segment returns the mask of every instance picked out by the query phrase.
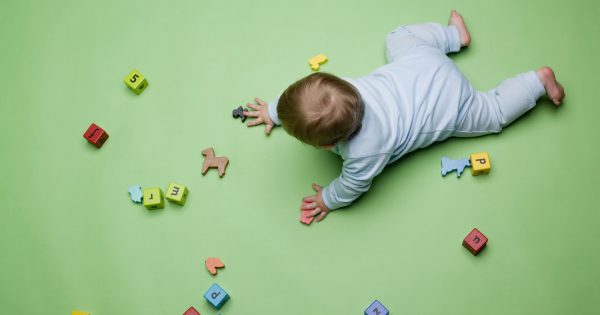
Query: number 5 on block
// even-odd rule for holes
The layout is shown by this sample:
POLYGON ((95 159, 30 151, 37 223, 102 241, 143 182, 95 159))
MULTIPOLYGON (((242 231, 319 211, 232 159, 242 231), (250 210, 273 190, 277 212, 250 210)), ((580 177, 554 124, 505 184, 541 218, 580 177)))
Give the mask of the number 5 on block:
POLYGON ((133 69, 124 79, 125 84, 137 94, 141 94, 143 91, 148 85, 148 83, 144 76, 137 70, 133 69))

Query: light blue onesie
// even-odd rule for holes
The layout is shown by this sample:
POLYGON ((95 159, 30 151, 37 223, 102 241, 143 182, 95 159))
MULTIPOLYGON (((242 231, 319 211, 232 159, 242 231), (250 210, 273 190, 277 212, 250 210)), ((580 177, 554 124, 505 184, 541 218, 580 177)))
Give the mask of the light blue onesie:
MULTIPOLYGON (((348 141, 337 143, 332 151, 343 158, 343 167, 341 175, 324 188, 322 193, 325 205, 332 210, 348 205, 369 189, 372 181, 385 167, 411 151, 428 146, 435 142, 444 140, 451 136, 468 137, 500 132, 502 128, 535 106, 537 99, 546 93, 535 72, 531 71, 504 81, 497 87, 487 92, 476 91, 446 54, 460 51, 460 39, 458 29, 454 26, 445 27, 438 24, 430 23, 421 25, 401 26, 389 34, 386 41, 388 63, 366 76, 358 78, 343 78, 359 91, 365 106, 365 111, 360 132, 348 141)), ((276 108, 278 99, 269 103, 269 114, 274 123, 280 124, 276 108)))

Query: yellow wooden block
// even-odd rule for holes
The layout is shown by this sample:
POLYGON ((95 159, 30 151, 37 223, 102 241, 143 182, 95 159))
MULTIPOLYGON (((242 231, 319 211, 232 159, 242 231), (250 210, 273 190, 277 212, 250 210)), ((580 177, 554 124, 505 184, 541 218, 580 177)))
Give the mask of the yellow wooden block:
POLYGON ((491 164, 490 160, 489 155, 486 151, 481 153, 470 154, 471 171, 473 176, 484 174, 488 174, 490 172, 491 168, 491 164))
POLYGON ((148 188, 143 190, 143 203, 146 208, 150 210, 156 209, 160 209, 164 208, 164 202, 163 193, 161 189, 159 188, 148 188))
POLYGON ((133 69, 124 79, 125 84, 137 94, 141 94, 144 89, 148 86, 148 83, 144 76, 137 70, 133 69))
POLYGON ((184 185, 171 182, 168 187, 167 191, 166 192, 166 199, 179 205, 183 206, 185 203, 189 192, 188 188, 184 185))
POLYGON ((321 54, 319 54, 309 59, 309 64, 312 70, 316 71, 319 70, 320 64, 322 64, 326 62, 328 60, 326 56, 321 54))
POLYGON ((86 312, 78 311, 74 310, 73 312, 72 310, 72 315, 90 315, 90 314, 86 312))

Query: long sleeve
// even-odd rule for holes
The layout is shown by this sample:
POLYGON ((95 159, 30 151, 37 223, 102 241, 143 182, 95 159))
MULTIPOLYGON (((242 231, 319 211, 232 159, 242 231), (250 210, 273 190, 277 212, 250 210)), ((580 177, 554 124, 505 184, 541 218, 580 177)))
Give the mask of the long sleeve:
POLYGON ((279 97, 276 98, 268 103, 268 113, 271 119, 275 125, 280 125, 281 123, 278 117, 277 111, 277 107, 279 99, 279 97))
POLYGON ((323 201, 327 207, 331 210, 346 206, 350 204, 370 188, 373 178, 379 174, 387 164, 392 155, 384 153, 366 157, 354 158, 346 159, 343 163, 343 167, 341 175, 330 183, 330 185, 324 188, 322 192, 323 201))

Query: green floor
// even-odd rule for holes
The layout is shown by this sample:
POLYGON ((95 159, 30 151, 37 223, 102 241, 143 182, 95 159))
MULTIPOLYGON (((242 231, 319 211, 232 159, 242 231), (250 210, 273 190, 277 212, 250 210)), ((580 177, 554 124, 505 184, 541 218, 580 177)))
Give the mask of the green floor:
POLYGON ((376 298, 395 314, 600 314, 599 114, 598 95, 600 3, 592 1, 341 1, 159 1, 5 0, 0 3, 0 187, 3 205, 0 212, 0 314, 69 314, 74 308, 96 315, 150 315, 181 314, 191 305, 204 314, 360 314, 376 298), (512 75, 548 64, 554 67, 568 94, 564 106, 557 110, 547 100, 499 135, 470 139, 453 139, 406 156, 377 177, 370 192, 349 208, 332 213, 325 221, 308 227, 298 223, 300 198, 311 193, 310 183, 327 184, 339 174, 341 161, 333 154, 304 146, 278 129, 268 138, 261 128, 249 129, 231 118, 231 110, 258 96, 269 101, 295 80, 311 72, 306 60, 320 52, 330 59, 321 69, 342 76, 362 76, 384 63, 384 38, 397 25, 432 21, 445 23, 452 7, 461 11, 472 33, 472 47, 452 58, 476 87, 485 91, 512 75), (126 188, 134 184, 165 189, 171 180, 190 187, 188 202, 183 208, 167 203, 165 209, 150 212, 130 201, 126 188), (460 158, 479 151, 489 151, 494 168, 489 176, 440 177, 440 157, 460 158), (213 170, 201 176, 202 149, 211 146, 231 160, 224 179, 213 170), (475 257, 460 245, 463 237, 475 226, 491 240, 482 255, 475 257), (231 294, 231 300, 219 311, 213 310, 201 296, 215 281, 231 294), (139 97, 127 89, 121 80, 134 67, 148 77, 149 87, 139 97), (99 151, 81 137, 92 121, 105 128, 111 137, 99 151), (205 257, 219 256, 227 266, 214 278, 202 267, 205 257))

